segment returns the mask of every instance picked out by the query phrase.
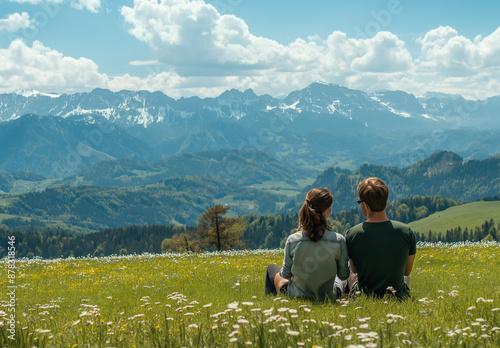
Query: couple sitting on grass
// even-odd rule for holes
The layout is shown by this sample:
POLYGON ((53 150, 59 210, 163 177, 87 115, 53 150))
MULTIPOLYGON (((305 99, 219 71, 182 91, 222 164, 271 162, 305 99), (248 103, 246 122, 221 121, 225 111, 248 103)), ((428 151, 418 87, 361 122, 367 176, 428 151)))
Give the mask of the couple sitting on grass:
POLYGON ((358 199, 363 215, 367 218, 366 222, 357 225, 348 230, 345 238, 340 234, 332 231, 327 222, 330 215, 333 198, 331 193, 326 189, 315 188, 308 192, 304 203, 299 213, 299 224, 298 231, 288 237, 285 245, 283 265, 281 269, 275 264, 270 265, 267 270, 265 290, 267 294, 288 293, 289 296, 322 300, 329 298, 334 301, 344 293, 351 294, 363 293, 380 297, 390 292, 398 298, 403 298, 409 296, 409 276, 412 269, 416 251, 416 237, 410 226, 387 218, 385 212, 389 191, 387 186, 381 179, 372 177, 362 181, 357 187, 358 199))

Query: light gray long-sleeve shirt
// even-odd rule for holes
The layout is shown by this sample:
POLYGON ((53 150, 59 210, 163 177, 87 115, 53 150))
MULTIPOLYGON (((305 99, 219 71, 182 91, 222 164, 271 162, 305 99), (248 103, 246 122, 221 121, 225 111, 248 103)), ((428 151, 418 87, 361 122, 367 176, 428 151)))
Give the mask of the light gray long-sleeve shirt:
POLYGON ((350 273, 348 262, 348 253, 345 238, 341 235, 332 231, 326 230, 323 237, 319 241, 315 242, 311 241, 301 230, 289 236, 285 245, 283 265, 279 274, 284 278, 291 278, 288 287, 288 294, 292 297, 307 297, 322 300, 327 297, 334 301, 336 300, 336 291, 334 288, 335 277, 337 276, 342 280, 347 279, 350 273))

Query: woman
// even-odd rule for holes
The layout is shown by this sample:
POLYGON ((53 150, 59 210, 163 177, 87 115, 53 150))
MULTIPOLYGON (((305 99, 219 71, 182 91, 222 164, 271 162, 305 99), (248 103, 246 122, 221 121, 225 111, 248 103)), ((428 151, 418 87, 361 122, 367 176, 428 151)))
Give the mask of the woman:
POLYGON ((276 294, 280 292, 286 292, 292 297, 303 297, 321 300, 328 298, 334 301, 337 295, 334 286, 336 275, 343 281, 349 277, 348 256, 345 238, 341 235, 331 231, 327 221, 330 215, 333 198, 329 190, 320 188, 316 188, 309 191, 299 213, 299 226, 297 232, 289 236, 285 245, 283 265, 281 269, 275 264, 270 265, 267 270, 266 283, 266 294, 276 294))

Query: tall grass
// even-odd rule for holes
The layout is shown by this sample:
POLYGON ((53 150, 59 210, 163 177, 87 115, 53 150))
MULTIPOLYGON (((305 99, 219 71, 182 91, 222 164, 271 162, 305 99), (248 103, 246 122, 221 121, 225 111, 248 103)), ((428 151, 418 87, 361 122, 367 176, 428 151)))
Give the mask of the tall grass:
POLYGON ((5 317, 9 314, 6 307, 7 265, 0 262, 3 312, 0 313, 0 347, 219 347, 231 346, 286 347, 380 347, 440 347, 444 346, 487 347, 500 347, 500 287, 500 243, 460 243, 456 244, 420 244, 411 280, 412 298, 402 302, 390 297, 376 299, 365 296, 341 299, 335 303, 318 303, 305 300, 263 295, 265 269, 270 262, 281 264, 282 250, 268 250, 197 254, 172 254, 49 260, 18 260, 16 267, 16 327, 15 340, 9 340, 5 317))

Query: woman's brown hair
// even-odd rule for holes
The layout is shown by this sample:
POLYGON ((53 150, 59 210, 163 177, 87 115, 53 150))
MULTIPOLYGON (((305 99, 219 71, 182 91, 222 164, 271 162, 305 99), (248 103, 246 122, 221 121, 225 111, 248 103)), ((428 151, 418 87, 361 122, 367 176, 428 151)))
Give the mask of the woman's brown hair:
POLYGON ((324 215, 324 212, 331 207, 333 201, 333 197, 331 193, 328 189, 320 188, 314 188, 307 193, 306 198, 299 212, 299 225, 298 230, 302 230, 314 243, 323 237, 325 230, 332 228, 327 224, 327 219, 324 215))

